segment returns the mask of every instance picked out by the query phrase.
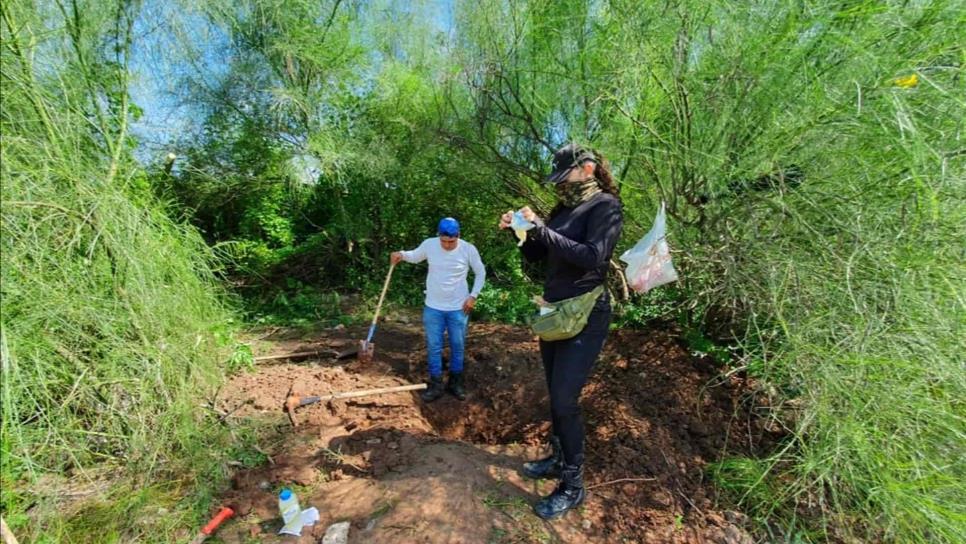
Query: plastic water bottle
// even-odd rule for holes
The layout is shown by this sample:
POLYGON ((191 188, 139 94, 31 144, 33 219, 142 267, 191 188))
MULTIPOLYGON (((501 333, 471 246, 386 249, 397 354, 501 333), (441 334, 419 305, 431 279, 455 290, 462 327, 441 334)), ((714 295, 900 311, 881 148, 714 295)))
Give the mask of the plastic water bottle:
POLYGON ((298 519, 301 513, 301 510, 298 499, 291 489, 283 488, 279 495, 279 508, 285 525, 288 526, 292 521, 298 519))

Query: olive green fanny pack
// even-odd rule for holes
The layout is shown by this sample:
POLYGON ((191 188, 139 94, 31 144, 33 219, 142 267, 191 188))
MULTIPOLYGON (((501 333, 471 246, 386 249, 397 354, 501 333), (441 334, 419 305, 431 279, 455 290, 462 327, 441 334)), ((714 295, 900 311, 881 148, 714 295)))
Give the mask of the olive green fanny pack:
POLYGON ((531 316, 529 323, 533 332, 545 341, 553 341, 569 339, 580 333, 586 325, 590 314, 598 297, 602 294, 605 286, 601 285, 588 293, 549 304, 545 307, 551 310, 540 315, 531 316))

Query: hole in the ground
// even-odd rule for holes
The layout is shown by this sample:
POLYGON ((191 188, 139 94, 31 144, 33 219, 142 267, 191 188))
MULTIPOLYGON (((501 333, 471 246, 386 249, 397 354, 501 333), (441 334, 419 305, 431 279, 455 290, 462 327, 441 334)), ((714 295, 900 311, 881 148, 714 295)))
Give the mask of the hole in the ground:
MULTIPOLYGON (((686 474, 701 482, 704 464, 733 454, 754 455, 763 445, 758 421, 740 400, 748 385, 739 375, 722 381, 716 369, 680 348, 674 336, 658 331, 616 331, 610 338, 582 395, 581 405, 585 424, 587 460, 599 474, 616 478, 628 476, 686 474)), ((434 403, 406 405, 417 410, 436 434, 445 439, 489 445, 519 443, 542 444, 549 431, 547 390, 538 347, 528 329, 482 324, 471 333, 467 345, 465 379, 469 398, 462 403, 448 394, 434 403)), ((384 331, 379 361, 354 367, 354 371, 372 375, 394 374, 414 384, 426 378, 426 351, 417 332, 384 331)))
POLYGON ((525 334, 499 346, 483 341, 468 347, 465 375, 465 382, 468 398, 462 402, 449 395, 432 403, 420 405, 421 412, 439 435, 445 438, 483 444, 533 443, 541 441, 549 429, 548 401, 543 368, 529 336, 525 334))

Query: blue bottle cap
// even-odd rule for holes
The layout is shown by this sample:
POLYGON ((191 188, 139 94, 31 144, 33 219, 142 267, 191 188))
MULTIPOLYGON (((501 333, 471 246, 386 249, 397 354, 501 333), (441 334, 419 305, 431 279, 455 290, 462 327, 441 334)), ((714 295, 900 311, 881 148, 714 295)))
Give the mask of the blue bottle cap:
POLYGON ((292 496, 293 494, 291 490, 287 488, 283 488, 278 497, 282 500, 289 500, 292 496))

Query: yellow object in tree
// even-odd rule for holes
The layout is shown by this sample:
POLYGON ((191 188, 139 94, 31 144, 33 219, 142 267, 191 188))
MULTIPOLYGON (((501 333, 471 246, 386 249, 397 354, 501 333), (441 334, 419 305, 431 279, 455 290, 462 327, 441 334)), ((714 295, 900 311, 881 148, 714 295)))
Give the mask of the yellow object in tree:
POLYGON ((906 88, 910 88, 914 87, 918 85, 918 75, 914 73, 908 76, 897 78, 894 80, 894 84, 899 87, 906 88))

